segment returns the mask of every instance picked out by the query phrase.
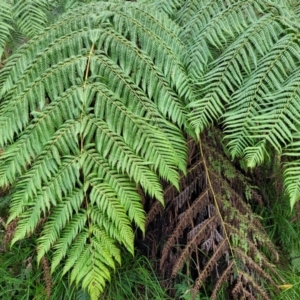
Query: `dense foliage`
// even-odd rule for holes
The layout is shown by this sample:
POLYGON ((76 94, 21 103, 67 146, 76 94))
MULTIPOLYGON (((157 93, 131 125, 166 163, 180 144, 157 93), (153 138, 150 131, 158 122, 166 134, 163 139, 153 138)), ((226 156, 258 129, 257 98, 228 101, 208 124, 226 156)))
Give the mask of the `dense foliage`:
POLYGON ((214 300, 227 280, 226 293, 237 299, 268 299, 272 293, 267 286, 277 286, 279 278, 270 260, 278 260, 276 249, 266 235, 260 222, 245 201, 260 201, 260 197, 248 180, 225 156, 235 159, 244 170, 259 166, 269 160, 282 161, 285 190, 292 208, 300 196, 299 73, 299 42, 300 10, 298 4, 291 1, 236 0, 118 1, 101 1, 86 3, 79 1, 2 1, 0 11, 0 55, 6 58, 0 72, 0 185, 5 203, 9 202, 10 213, 7 219, 5 242, 14 244, 31 236, 36 236, 37 259, 47 270, 49 261, 53 275, 59 268, 62 275, 69 274, 71 282, 88 291, 92 299, 98 299, 111 275, 121 262, 121 246, 134 253, 134 228, 138 227, 145 236, 145 222, 159 232, 159 242, 165 242, 161 250, 161 269, 174 278, 192 256, 197 262, 190 272, 196 272, 193 293, 194 298, 208 278, 214 300), (203 132, 212 125, 211 136, 203 132), (146 221, 145 206, 149 207, 146 221), (163 213, 163 203, 168 205, 163 213))

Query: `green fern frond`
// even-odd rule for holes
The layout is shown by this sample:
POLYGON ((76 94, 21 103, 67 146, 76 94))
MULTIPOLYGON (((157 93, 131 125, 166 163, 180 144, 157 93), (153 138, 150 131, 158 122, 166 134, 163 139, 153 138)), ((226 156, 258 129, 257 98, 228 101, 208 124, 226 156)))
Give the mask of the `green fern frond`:
POLYGON ((71 191, 78 180, 79 174, 79 170, 78 157, 70 157, 72 156, 63 158, 60 168, 58 168, 57 173, 54 173, 53 176, 49 178, 47 183, 44 183, 42 189, 35 195, 31 199, 26 195, 30 200, 24 208, 24 201, 22 201, 22 195, 24 195, 24 190, 18 190, 13 196, 12 202, 13 202, 11 209, 15 206, 19 209, 22 208, 26 210, 20 214, 16 211, 11 213, 10 220, 14 219, 15 215, 22 216, 18 223, 18 227, 15 233, 13 243, 18 240, 25 238, 29 234, 33 232, 42 216, 42 212, 45 216, 52 206, 56 206, 56 204, 62 200, 63 195, 67 195, 71 191))
POLYGON ((283 154, 288 160, 284 163, 284 182, 287 194, 288 194, 290 201, 291 208, 293 208, 296 202, 300 200, 300 158, 299 160, 300 147, 299 132, 293 135, 293 142, 284 149, 283 154))
POLYGON ((38 261, 49 251, 54 243, 58 240, 60 232, 62 231, 72 218, 73 214, 77 214, 79 211, 84 197, 82 189, 78 189, 73 191, 63 199, 63 201, 57 204, 55 208, 49 217, 43 229, 43 233, 39 239, 40 243, 38 247, 38 261))
MULTIPOLYGON (((119 202, 113 189, 107 184, 103 183, 99 183, 100 180, 96 178, 95 179, 92 173, 90 176, 94 178, 89 181, 91 186, 90 199, 91 205, 96 204, 99 210, 106 214, 108 218, 115 226, 120 233, 122 240, 126 240, 133 241, 133 235, 129 220, 128 219, 125 210, 119 202)), ((133 249, 133 245, 129 248, 133 249)))
POLYGON ((14 185, 8 222, 19 219, 13 243, 25 238, 39 228, 40 233, 37 242, 38 261, 48 253, 52 254, 51 269, 53 273, 59 264, 64 264, 64 273, 70 272, 72 281, 88 290, 92 298, 96 299, 102 291, 116 262, 120 263, 119 245, 123 245, 129 252, 134 253, 132 221, 144 232, 145 214, 142 207, 140 189, 163 203, 163 195, 160 180, 164 179, 178 188, 178 169, 185 171, 187 150, 182 130, 189 130, 185 106, 193 96, 183 62, 185 47, 178 37, 180 28, 155 10, 132 3, 108 2, 101 1, 73 9, 46 30, 33 38, 8 60, 0 75, 1 94, 0 115, 0 147, 4 148, 0 163, 0 182, 1 186, 14 185))
POLYGON ((172 1, 164 0, 157 0, 153 1, 149 1, 154 3, 155 8, 162 12, 166 13, 167 15, 173 19, 176 19, 176 15, 178 11, 182 6, 182 5, 186 5, 186 2, 188 1, 182 0, 176 0, 172 1))
POLYGON ((13 12, 13 16, 16 21, 18 28, 25 36, 32 37, 45 28, 47 23, 47 17, 46 13, 48 9, 48 0, 24 0, 20 1, 16 0, 18 1, 14 1, 13 12))
POLYGON ((90 296, 92 300, 97 300, 104 289, 105 285, 105 280, 110 281, 110 274, 109 270, 100 258, 101 254, 96 250, 100 250, 94 245, 95 241, 88 245, 85 246, 81 256, 78 259, 71 273, 71 282, 75 282, 77 285, 82 281, 82 287, 88 291, 90 296))
MULTIPOLYGON (((227 109, 226 118, 228 113, 228 126, 233 122, 230 117, 234 114, 234 116, 244 122, 248 119, 244 111, 251 112, 249 108, 246 99, 254 101, 252 97, 248 97, 247 93, 251 91, 252 85, 255 92, 255 83, 259 80, 250 78, 248 83, 243 81, 252 73, 258 64, 261 56, 268 53, 273 44, 271 37, 276 33, 281 34, 280 26, 277 26, 276 19, 271 15, 266 15, 259 20, 236 39, 214 62, 210 64, 210 68, 204 75, 199 75, 201 80, 197 85, 198 90, 197 95, 199 100, 192 102, 189 106, 193 108, 191 115, 191 121, 194 126, 202 129, 213 121, 218 119, 225 113, 225 106, 227 109), (238 102, 241 108, 241 112, 236 112, 238 107, 238 102), (264 40, 264 43, 258 42, 258 38, 264 40), (238 95, 232 94, 234 92, 238 95)), ((237 123, 232 125, 234 131, 237 127, 237 123)), ((236 136, 241 137, 240 132, 236 136)))
POLYGON ((123 240, 121 234, 115 226, 114 222, 111 222, 106 216, 106 214, 101 211, 95 206, 90 206, 88 209, 88 214, 92 224, 96 224, 98 227, 103 229, 112 239, 113 240, 119 242, 121 245, 122 243, 126 246, 128 251, 130 251, 133 255, 133 241, 127 240, 123 240))
POLYGON ((297 103, 294 97, 295 93, 290 92, 290 83, 293 80, 288 80, 289 84, 284 88, 286 77, 294 70, 296 62, 299 58, 297 52, 300 46, 295 43, 298 38, 296 34, 287 35, 276 43, 269 54, 259 61, 259 66, 242 88, 234 94, 232 104, 233 109, 228 111, 225 115, 226 132, 230 138, 229 147, 233 156, 240 155, 242 150, 247 144, 250 146, 252 140, 258 139, 268 141, 277 151, 281 152, 281 147, 291 140, 292 133, 296 131, 295 125, 298 123, 296 111, 297 111, 297 103), (245 99, 251 101, 248 105, 245 99), (291 97, 287 97, 289 92, 291 97), (250 143, 249 145, 247 139, 250 143))
POLYGON ((120 203, 124 208, 128 214, 128 216, 132 222, 134 221, 138 226, 140 228, 144 231, 145 214, 140 200, 140 196, 136 190, 136 186, 132 182, 128 181, 128 178, 111 167, 108 162, 104 159, 92 148, 84 152, 82 157, 85 161, 83 165, 83 172, 86 177, 90 173, 96 172, 98 177, 103 179, 103 181, 108 183, 113 189, 117 193, 117 197, 120 201, 120 203))
MULTIPOLYGON (((191 110, 187 117, 198 134, 214 122, 220 122, 223 126, 231 158, 242 158, 248 167, 254 168, 266 161, 273 148, 277 153, 282 154, 285 147, 292 147, 294 134, 298 134, 299 128, 298 84, 299 80, 299 28, 300 20, 297 14, 297 5, 289 1, 255 1, 251 0, 237 1, 187 1, 172 15, 183 28, 180 35, 182 40, 186 42, 188 50, 185 60, 189 74, 193 80, 194 97, 187 107, 191 110)), ((288 179, 288 194, 292 195, 290 179, 288 179)), ((296 195, 298 193, 294 184, 296 195)))
MULTIPOLYGON (((84 236, 85 235, 87 236, 88 234, 86 230, 83 230, 85 226, 87 219, 87 214, 81 211, 71 217, 72 218, 66 225, 60 233, 59 237, 56 241, 53 248, 55 250, 52 256, 51 268, 51 272, 53 272, 61 262, 63 258, 65 258, 70 249, 73 244, 74 240, 81 239, 80 235, 84 236)), ((81 253, 77 253, 77 255, 81 255, 81 253)), ((38 247, 39 250, 39 244, 38 247)))
MULTIPOLYGON (((184 30, 182 34, 182 38, 187 40, 190 45, 194 44, 194 49, 196 49, 196 45, 201 43, 203 45, 208 44, 221 46, 222 42, 226 42, 227 38, 225 37, 234 37, 242 32, 249 24, 257 21, 259 13, 262 13, 263 9, 258 1, 212 1, 203 0, 199 1, 186 1, 178 13, 178 18, 177 22, 183 26, 184 30), (243 12, 247 10, 247 18, 245 18, 243 12), (187 35, 191 37, 191 39, 186 39, 187 35)), ((206 58, 208 53, 203 53, 206 58)))
POLYGON ((152 166, 152 162, 145 162, 130 149, 121 137, 110 130, 109 129, 105 122, 90 117, 84 125, 85 132, 82 133, 85 135, 93 133, 95 137, 96 141, 95 147, 98 153, 103 157, 108 157, 108 161, 112 167, 116 169, 118 172, 127 173, 131 179, 138 183, 140 183, 149 194, 157 198, 158 200, 163 201, 162 192, 159 181, 155 173, 151 171, 148 165, 152 166))
MULTIPOLYGON (((76 262, 84 251, 85 245, 89 243, 89 232, 85 231, 77 235, 77 236, 72 245, 72 246, 69 251, 68 250, 69 255, 65 262, 63 270, 63 274, 65 274, 71 270, 74 266, 76 262)), ((111 259, 112 260, 111 256, 109 256, 109 263, 111 259)), ((112 264, 114 267, 114 262, 112 264)), ((39 254, 41 255, 41 251, 39 254)), ((54 271, 53 269, 52 272, 54 271)))
POLYGON ((189 67, 189 72, 192 77, 197 80, 201 78, 205 69, 212 60, 214 58, 225 48, 235 41, 237 37, 241 35, 249 26, 257 22, 259 13, 261 13, 262 9, 256 1, 196 1, 196 8, 186 10, 188 11, 183 10, 181 17, 184 23, 184 21, 186 14, 190 15, 191 20, 187 25, 182 34, 183 39, 185 35, 192 35, 189 39, 190 43, 189 54, 187 63, 189 67), (247 11, 247 18, 243 17, 244 11, 247 11))
POLYGON ((12 11, 12 6, 10 2, 5 0, 1 0, 0 3, 0 60, 1 58, 3 53, 7 42, 9 40, 11 32, 13 29, 12 24, 13 20, 12 11))

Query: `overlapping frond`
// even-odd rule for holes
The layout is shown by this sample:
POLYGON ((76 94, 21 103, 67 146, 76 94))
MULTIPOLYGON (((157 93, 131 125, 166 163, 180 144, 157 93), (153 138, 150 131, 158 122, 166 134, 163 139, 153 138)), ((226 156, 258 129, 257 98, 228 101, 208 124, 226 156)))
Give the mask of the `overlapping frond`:
MULTIPOLYGON (((260 53, 265 54, 269 53, 272 42, 270 38, 274 33, 274 28, 265 24, 274 23, 274 16, 270 15, 266 15, 259 20, 232 43, 224 52, 224 53, 211 64, 211 69, 206 71, 201 80, 197 85, 199 89, 199 99, 189 105, 194 108, 191 118, 194 125, 202 128, 215 120, 218 120, 231 105, 236 111, 235 99, 232 93, 243 89, 247 92, 251 89, 254 81, 250 81, 250 86, 246 83, 244 78, 249 76, 257 66, 259 62, 260 53), (264 45, 258 41, 257 36, 266 41, 264 45), (270 30, 266 29, 265 27, 270 28, 270 30)), ((251 105, 254 101, 247 97, 247 94, 241 92, 239 99, 240 105, 246 112, 251 111, 251 105), (249 101, 241 100, 241 96, 244 99, 249 99, 249 101)), ((236 113, 236 118, 241 118, 241 122, 247 122, 247 115, 241 111, 236 113)), ((276 28, 278 32, 280 33, 280 28, 276 28)), ((255 90, 255 86, 252 88, 255 90)))
POLYGON ((202 78, 204 70, 207 70, 208 64, 220 55, 222 51, 232 44, 249 26, 256 23, 259 18, 258 16, 264 9, 255 1, 208 1, 188 1, 188 5, 183 6, 183 10, 179 12, 180 16, 179 20, 186 24, 182 36, 183 40, 185 36, 189 36, 188 42, 190 46, 189 53, 187 57, 187 62, 191 76, 197 81, 202 78), (191 21, 185 23, 185 18, 187 18, 191 21), (246 17, 243 16, 246 11, 246 17))
MULTIPOLYGON (((254 0, 232 1, 213 1, 200 0, 196 1, 185 1, 178 10, 170 15, 184 28, 180 35, 182 40, 188 45, 188 51, 185 60, 188 72, 194 82, 195 98, 187 105, 190 110, 189 119, 196 132, 200 132, 213 122, 220 122, 223 126, 231 158, 242 158, 246 166, 252 168, 261 164, 268 158, 269 152, 274 150, 281 155, 284 147, 293 147, 293 136, 299 132, 299 97, 298 93, 300 50, 299 28, 300 22, 297 3, 293 1, 260 1, 254 0)), ((288 194, 293 192, 298 193, 293 182, 289 179, 285 181, 288 194)))
POLYGON ((132 221, 144 232, 145 216, 141 202, 139 189, 163 203, 163 195, 160 180, 164 179, 178 188, 178 169, 185 170, 187 152, 182 130, 189 130, 185 107, 192 95, 190 84, 183 65, 184 45, 178 37, 180 28, 160 13, 135 3, 105 2, 99 1, 72 10, 25 45, 8 60, 0 74, 1 90, 0 121, 0 147, 4 149, 0 162, 0 185, 14 185, 8 222, 19 219, 13 243, 31 234, 40 226, 40 233, 37 243, 38 261, 54 249, 50 266, 53 273, 59 264, 64 263, 64 273, 71 272, 71 281, 88 290, 93 300, 97 299, 116 264, 120 262, 119 243, 123 245, 133 254, 133 236, 132 221), (41 226, 40 219, 46 220, 41 226))

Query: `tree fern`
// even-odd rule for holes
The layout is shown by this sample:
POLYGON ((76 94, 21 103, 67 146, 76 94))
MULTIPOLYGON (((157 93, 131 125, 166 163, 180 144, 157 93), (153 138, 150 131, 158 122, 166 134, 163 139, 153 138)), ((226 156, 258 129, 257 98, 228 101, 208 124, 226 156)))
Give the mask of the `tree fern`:
POLYGON ((145 219, 139 189, 162 202, 163 198, 160 177, 178 187, 178 169, 185 170, 186 160, 186 145, 181 129, 189 130, 184 107, 191 95, 189 81, 184 69, 182 57, 186 50, 178 35, 180 29, 162 14, 133 3, 99 2, 73 9, 48 28, 33 38, 8 60, 0 76, 1 87, 0 128, 1 133, 0 144, 4 150, 1 155, 0 170, 1 186, 14 185, 8 222, 19 220, 12 244, 34 232, 39 225, 41 218, 46 219, 37 242, 38 261, 51 251, 51 269, 53 273, 59 264, 64 263, 64 273, 71 272, 71 281, 88 290, 93 300, 97 299, 110 277, 110 273, 120 261, 119 245, 122 244, 133 254, 133 221, 143 232, 145 219))
MULTIPOLYGON (((200 165, 202 179, 191 178, 196 170, 189 170, 185 179, 187 155, 186 134, 199 140, 202 131, 212 123, 219 122, 224 131, 231 158, 241 158, 247 167, 255 167, 269 157, 274 149, 285 158, 285 183, 292 205, 300 198, 299 161, 299 35, 299 5, 293 1, 249 0, 141 1, 137 3, 122 1, 101 1, 75 6, 51 25, 47 19, 49 11, 57 8, 58 14, 68 8, 57 1, 27 1, 17 5, 18 1, 7 2, 0 10, 0 46, 3 50, 13 29, 33 38, 7 60, 0 74, 0 162, 0 187, 12 187, 9 224, 18 224, 13 240, 13 244, 37 231, 39 236, 37 242, 38 260, 45 264, 45 255, 50 255, 52 273, 63 263, 63 273, 70 273, 71 281, 89 291, 93 299, 97 299, 110 275, 120 261, 120 244, 133 253, 133 223, 144 232, 145 216, 141 202, 143 193, 161 203, 170 201, 176 193, 174 187, 181 191, 175 197, 176 209, 186 208, 186 216, 194 218, 199 215, 173 265, 172 257, 174 242, 189 225, 184 217, 176 226, 175 234, 163 250, 162 265, 166 262, 174 267, 165 269, 173 276, 177 274, 186 258, 200 245, 207 255, 202 272, 198 271, 194 289, 196 293, 217 263, 223 264, 212 292, 213 299, 230 274, 237 275, 232 282, 232 297, 267 297, 264 288, 264 280, 274 283, 262 266, 273 272, 273 268, 256 245, 269 247, 276 257, 276 252, 264 234, 260 234, 261 227, 243 201, 242 191, 232 191, 232 179, 218 173, 213 162, 205 167, 208 154, 203 155, 200 165), (187 198, 200 189, 197 210, 187 209, 187 198), (173 185, 166 190, 162 188, 161 179, 173 185), (206 178, 215 182, 208 184, 202 181, 206 178), (212 213, 209 218, 203 217, 206 212, 212 213)), ((147 218, 147 225, 162 209, 162 204, 154 204, 147 218)), ((248 192, 255 198, 259 198, 249 186, 245 185, 248 192)), ((188 156, 189 165, 194 165, 194 158, 188 156)), ((217 164, 226 160, 214 158, 217 164)), ((206 153, 213 152, 213 146, 206 153)))

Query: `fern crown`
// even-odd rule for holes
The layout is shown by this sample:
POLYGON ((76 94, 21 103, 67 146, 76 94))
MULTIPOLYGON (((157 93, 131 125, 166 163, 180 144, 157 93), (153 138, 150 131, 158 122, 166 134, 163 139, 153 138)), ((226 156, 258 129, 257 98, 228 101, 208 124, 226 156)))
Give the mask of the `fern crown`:
POLYGON ((163 203, 164 195, 161 179, 180 189, 179 171, 186 173, 187 147, 185 137, 190 135, 199 140, 201 132, 211 124, 216 123, 223 129, 229 154, 233 159, 238 158, 248 167, 253 168, 263 163, 275 151, 283 160, 285 185, 292 206, 300 197, 300 167, 299 44, 300 12, 299 5, 283 1, 241 0, 212 1, 204 0, 193 1, 175 0, 152 1, 151 5, 124 1, 100 1, 73 8, 53 22, 47 17, 48 1, 5 1, 1 0, 0 17, 0 56, 4 52, 13 32, 22 32, 24 45, 7 60, 0 74, 0 150, 0 187, 12 186, 9 222, 19 220, 13 243, 39 230, 37 249, 39 262, 46 254, 51 256, 53 273, 62 262, 65 273, 70 272, 72 281, 89 291, 92 299, 98 299, 112 271, 120 261, 120 244, 133 253, 133 224, 145 232, 145 217, 142 202, 147 195, 163 203), (28 15, 32 16, 30 24, 24 21, 28 15))

